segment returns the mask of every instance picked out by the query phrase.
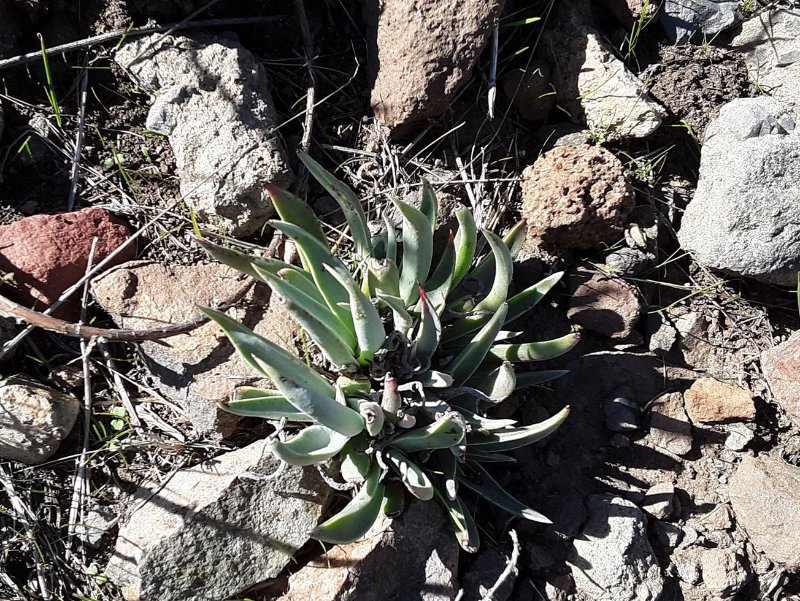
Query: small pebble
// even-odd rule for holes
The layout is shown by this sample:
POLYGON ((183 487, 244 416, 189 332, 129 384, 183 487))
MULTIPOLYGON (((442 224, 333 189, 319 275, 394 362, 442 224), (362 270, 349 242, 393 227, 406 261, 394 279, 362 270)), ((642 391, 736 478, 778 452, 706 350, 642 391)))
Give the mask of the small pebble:
POLYGON ((641 410, 638 404, 632 400, 633 395, 629 388, 623 387, 617 391, 614 398, 607 401, 604 406, 605 418, 606 427, 615 432, 626 432, 635 430, 640 426, 641 410))
POLYGON ((729 429, 725 442, 725 446, 729 449, 735 451, 743 451, 755 437, 754 432, 744 424, 733 424, 729 429))

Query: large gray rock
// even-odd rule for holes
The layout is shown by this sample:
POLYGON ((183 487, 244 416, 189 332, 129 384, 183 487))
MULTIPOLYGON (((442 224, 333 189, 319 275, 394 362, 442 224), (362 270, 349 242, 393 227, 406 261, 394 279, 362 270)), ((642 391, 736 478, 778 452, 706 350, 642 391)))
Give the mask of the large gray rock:
POLYGON ((505 4, 505 0, 490 0, 479 2, 468 0, 418 0, 414 2, 403 0, 371 0, 367 4, 368 39, 370 43, 370 75, 374 82, 371 97, 371 103, 378 120, 391 130, 392 136, 401 137, 410 133, 415 124, 440 116, 448 110, 455 95, 471 78, 473 69, 505 4))
POLYGON ((790 572, 800 568, 800 468, 789 464, 775 456, 745 456, 731 480, 728 491, 737 522, 747 533, 752 543, 762 550, 771 561, 784 565, 790 572))
POLYGON ((730 42, 730 47, 743 53, 751 79, 761 88, 777 99, 794 106, 800 105, 800 31, 800 13, 795 9, 778 9, 763 12, 745 21, 742 25, 741 32, 730 42))
POLYGON ((772 283, 790 285, 796 281, 796 272, 800 266, 800 130, 795 127, 796 118, 789 106, 769 97, 736 99, 722 107, 719 117, 709 125, 701 153, 700 176, 695 194, 685 211, 678 237, 683 248, 691 252, 699 263, 706 266, 772 283))
POLYGON ((57 391, 32 380, 17 375, 0 381, 0 458, 16 461, 31 465, 45 461, 55 454, 63 439, 67 436, 74 425, 80 409, 79 401, 75 397, 57 391))
POLYGON ((658 128, 667 112, 646 93, 644 85, 625 65, 594 29, 576 26, 571 23, 562 23, 559 27, 545 29, 543 48, 547 48, 547 57, 553 64, 552 78, 559 104, 571 117, 574 122, 586 124, 596 137, 606 140, 646 137, 658 128))
POLYGON ((738 0, 666 0, 663 9, 660 13, 660 18, 664 31, 670 41, 677 44, 683 44, 692 39, 698 43, 712 38, 717 34, 735 25, 740 19, 739 4, 738 0))
POLYGON ((458 570, 459 548, 447 519, 437 504, 427 502, 411 504, 399 518, 391 519, 382 516, 362 539, 350 544, 332 547, 326 554, 310 563, 289 578, 289 591, 278 601, 383 601, 389 599, 424 601, 452 601, 457 594, 456 577, 458 570))
POLYGON ((574 540, 574 548, 568 560, 571 567, 577 590, 595 601, 654 601, 659 598, 665 581, 648 540, 646 521, 641 511, 631 502, 611 494, 588 496, 589 517, 580 536, 574 540))
POLYGON ((271 182, 285 188, 291 180, 280 141, 273 131, 278 122, 264 70, 251 53, 229 38, 203 36, 189 37, 155 35, 128 42, 117 51, 115 59, 153 99, 146 123, 148 129, 168 136, 176 159, 181 194, 200 218, 233 235, 247 235, 256 232, 274 212, 263 184, 271 182))
POLYGON ((179 471, 162 486, 155 484, 142 486, 133 497, 134 513, 120 531, 115 551, 106 570, 108 577, 121 587, 125 601, 205 601, 226 599, 260 582, 276 576, 292 559, 292 554, 308 541, 308 532, 318 523, 330 496, 330 490, 313 468, 289 467, 276 478, 264 481, 255 478, 275 471, 278 463, 266 449, 263 440, 190 468, 179 471))

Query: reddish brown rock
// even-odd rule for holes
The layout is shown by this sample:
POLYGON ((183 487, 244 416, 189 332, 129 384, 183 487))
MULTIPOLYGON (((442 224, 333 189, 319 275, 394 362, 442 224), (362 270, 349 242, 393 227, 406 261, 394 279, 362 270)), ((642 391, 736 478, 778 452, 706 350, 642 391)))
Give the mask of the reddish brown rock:
POLYGON ((543 155, 523 172, 522 195, 522 215, 528 222, 528 235, 537 241, 556 247, 588 249, 605 242, 610 243, 622 237, 624 223, 634 206, 633 190, 622 163, 610 152, 599 146, 580 145, 557 147, 543 155))
POLYGON ((786 341, 764 352, 761 357, 762 369, 776 401, 795 423, 800 427, 800 332, 796 332, 786 341))
POLYGON ((756 415, 756 410, 751 394, 745 389, 710 378, 702 378, 695 381, 689 389, 684 394, 686 412, 693 421, 705 423, 718 423, 736 421, 749 421, 754 419, 756 415))
MULTIPOLYGON (((5 226, 0 226, 0 274, 13 274, 12 284, 2 286, 2 294, 21 304, 41 310, 47 307, 59 297, 61 293, 76 282, 85 274, 93 238, 98 238, 93 261, 95 265, 104 259, 128 239, 130 235, 130 229, 105 210, 98 208, 87 208, 75 212, 52 215, 38 215, 25 218, 5 226)), ((135 257, 135 244, 130 244, 113 261, 114 266, 135 257)), ((72 317, 75 307, 66 305, 58 314, 63 317, 72 317)))
POLYGON ((567 314, 570 320, 581 326, 610 338, 623 339, 629 337, 641 314, 641 304, 636 286, 619 278, 600 274, 591 274, 588 278, 584 275, 573 281, 572 293, 567 314))
POLYGON ((377 119, 391 130, 394 137, 406 136, 414 124, 441 115, 448 110, 455 94, 470 78, 475 65, 503 8, 504 0, 489 0, 482 2, 467 0, 451 0, 447 2, 436 0, 384 0, 367 4, 375 7, 367 17, 370 43, 370 74, 374 81, 370 100, 377 119))

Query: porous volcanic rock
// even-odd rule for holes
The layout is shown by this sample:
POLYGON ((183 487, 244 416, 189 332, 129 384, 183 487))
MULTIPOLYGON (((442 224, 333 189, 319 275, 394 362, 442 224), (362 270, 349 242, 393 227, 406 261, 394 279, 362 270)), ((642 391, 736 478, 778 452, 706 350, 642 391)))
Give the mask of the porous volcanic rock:
POLYGON ((392 137, 401 137, 409 133, 413 125, 441 115, 448 110, 455 94, 470 79, 472 71, 504 6, 504 0, 488 0, 484 2, 474 2, 470 0, 418 0, 414 2, 403 0, 372 0, 368 5, 367 21, 371 78, 374 82, 371 94, 371 103, 378 121, 390 129, 392 137))
POLYGON ((0 382, 0 457, 32 465, 45 461, 54 455, 62 441, 69 433, 76 421, 80 407, 78 400, 74 397, 57 391, 32 380, 19 376, 13 376, 0 382))
MULTIPOLYGON (((98 238, 92 262, 95 266, 130 238, 130 229, 106 210, 98 208, 86 208, 75 212, 27 217, 7 225, 0 226, 0 274, 11 274, 12 280, 7 284, 0 284, 0 289, 3 295, 21 304, 41 310, 56 301, 61 293, 82 278, 86 271, 93 239, 98 238)), ((136 247, 132 242, 113 259, 111 266, 130 260, 135 256, 136 247)), ((77 306, 66 304, 55 314, 69 319, 77 314, 77 306)))
POLYGON ((524 170, 522 188, 522 215, 528 222, 528 234, 531 238, 556 247, 585 249, 592 248, 604 242, 612 242, 621 237, 624 223, 634 206, 633 190, 623 165, 610 151, 598 146, 581 145, 577 146, 559 146, 542 155, 535 163, 524 170))
POLYGON ((175 154, 181 194, 200 218, 233 235, 245 236, 256 232, 274 212, 264 182, 286 187, 294 179, 286 164, 282 145, 274 130, 279 121, 273 104, 265 71, 252 54, 230 38, 199 35, 191 37, 156 34, 128 42, 116 52, 115 59, 153 99, 146 122, 148 129, 166 135, 175 154))

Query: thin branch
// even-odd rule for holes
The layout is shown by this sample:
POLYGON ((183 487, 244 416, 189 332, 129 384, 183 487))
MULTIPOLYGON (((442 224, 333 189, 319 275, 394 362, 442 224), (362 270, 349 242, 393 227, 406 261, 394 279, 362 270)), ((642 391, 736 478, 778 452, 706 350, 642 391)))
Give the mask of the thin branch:
POLYGON ((510 530, 509 534, 513 545, 511 557, 507 561, 506 567, 500 575, 495 583, 486 593, 480 601, 498 601, 495 596, 503 584, 510 578, 515 578, 518 572, 517 568, 520 552, 520 546, 517 534, 515 530, 510 530))
POLYGON ((85 122, 85 115, 87 100, 88 74, 88 70, 84 70, 81 74, 80 79, 79 105, 78 120, 78 127, 76 135, 75 146, 72 163, 70 188, 67 206, 67 211, 72 211, 74 207, 76 198, 78 185, 80 177, 80 165, 84 138, 85 122))
MULTIPOLYGON (((169 32, 181 29, 188 29, 212 27, 222 27, 270 22, 281 20, 284 16, 264 16, 260 17, 213 19, 174 23, 156 26, 147 26, 115 31, 68 43, 46 49, 46 54, 50 56, 94 46, 128 37, 139 37, 157 33, 169 32)), ((42 55, 41 50, 6 59, 0 60, 0 70, 7 68, 30 63, 41 59, 42 55)))
POLYGON ((313 67, 313 42, 310 30, 304 5, 304 0, 294 0, 294 4, 297 17, 300 27, 303 40, 304 51, 309 78, 309 84, 307 88, 306 101, 306 112, 301 146, 302 150, 307 152, 309 148, 313 124, 315 100, 315 77, 313 67))

